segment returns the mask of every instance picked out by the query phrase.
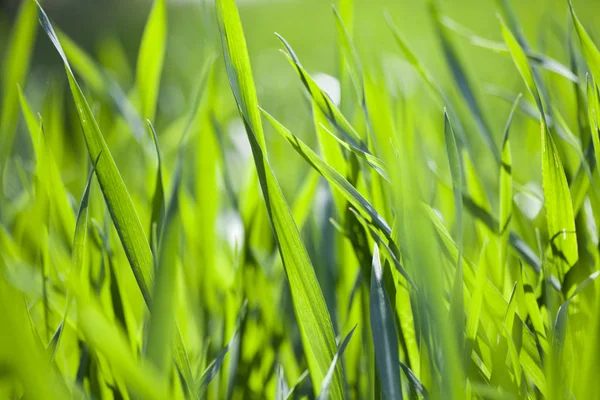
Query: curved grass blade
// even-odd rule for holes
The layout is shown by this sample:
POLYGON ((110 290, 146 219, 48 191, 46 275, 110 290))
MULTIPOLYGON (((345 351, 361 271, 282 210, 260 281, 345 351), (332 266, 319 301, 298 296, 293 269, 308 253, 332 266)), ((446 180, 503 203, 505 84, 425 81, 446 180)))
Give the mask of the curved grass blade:
POLYGON ((57 50, 63 61, 71 90, 79 116, 89 155, 94 160, 101 151, 103 155, 97 166, 96 174, 110 213, 139 287, 146 303, 150 303, 150 289, 153 285, 153 264, 151 251, 132 201, 92 112, 73 74, 65 54, 45 12, 40 6, 38 15, 43 28, 57 50))
POLYGON ((329 388, 331 384, 335 371, 338 361, 342 357, 345 350, 356 328, 356 324, 352 329, 341 342, 335 355, 332 361, 328 371, 322 383, 319 396, 318 395, 317 400, 325 400, 329 399, 329 388))
POLYGON ((136 76, 141 103, 141 113, 144 119, 154 121, 162 71, 166 47, 167 29, 166 0, 155 0, 148 19, 143 35, 138 56, 136 76))
POLYGON ((284 53, 291 65, 295 68, 305 87, 312 99, 318 107, 341 134, 344 140, 349 142, 352 146, 360 148, 366 151, 365 147, 361 142, 362 138, 359 134, 343 115, 325 91, 320 88, 317 84, 301 65, 299 60, 289 43, 281 36, 276 34, 286 48, 288 53, 284 53))
MULTIPOLYGON (((313 268, 290 211, 277 180, 266 157, 266 149, 257 98, 244 36, 237 8, 233 0, 218 0, 216 4, 218 22, 223 50, 231 88, 243 120, 251 147, 269 217, 277 242, 286 272, 296 317, 304 350, 316 395, 335 353, 335 340, 331 318, 329 314, 313 268)), ((341 368, 338 364, 332 384, 332 398, 341 399, 346 397, 341 368)))
POLYGON ((311 166, 323 176, 328 182, 342 193, 349 203, 364 215, 369 217, 370 221, 379 229, 383 232, 386 237, 391 240, 392 234, 391 229, 387 223, 377 212, 364 196, 342 176, 330 166, 323 161, 318 155, 280 123, 264 110, 261 111, 273 126, 311 166))
POLYGON ((390 182, 386 169, 386 166, 384 162, 375 156, 366 151, 352 145, 341 139, 328 129, 324 124, 320 124, 320 126, 323 130, 331 135, 342 147, 356 155, 358 157, 366 161, 382 178, 388 182, 390 182))
POLYGON ((575 29, 579 38, 585 59, 595 79, 600 79, 600 53, 578 18, 573 8, 571 0, 568 0, 569 7, 575 29))
POLYGON ((383 394, 386 399, 403 399, 401 384, 398 354, 398 340, 391 307, 383 286, 383 272, 379 256, 379 251, 377 245, 374 245, 370 297, 370 311, 371 329, 375 351, 375 357, 377 372, 381 382, 383 394))

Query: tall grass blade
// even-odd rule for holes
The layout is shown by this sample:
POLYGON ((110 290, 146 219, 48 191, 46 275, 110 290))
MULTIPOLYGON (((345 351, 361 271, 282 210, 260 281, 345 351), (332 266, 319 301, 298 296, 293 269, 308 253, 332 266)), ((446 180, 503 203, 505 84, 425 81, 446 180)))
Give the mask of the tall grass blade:
POLYGON ((377 245, 374 246, 370 294, 370 310, 371 328, 375 350, 375 358, 377 371, 385 398, 390 399, 403 399, 400 377, 400 372, 398 354, 398 342, 396 329, 394 323, 392 309, 383 286, 383 272, 381 264, 377 245))
MULTIPOLYGON (((236 5, 233 0, 217 0, 217 15, 223 50, 231 88, 240 112, 252 150, 267 210, 283 262, 287 277, 304 350, 315 391, 315 395, 327 372, 329 364, 335 353, 335 342, 332 323, 313 268, 288 206, 266 156, 266 149, 259 108, 243 32, 236 5)), ((345 398, 345 389, 342 377, 342 368, 338 365, 333 381, 331 393, 334 399, 345 398)))

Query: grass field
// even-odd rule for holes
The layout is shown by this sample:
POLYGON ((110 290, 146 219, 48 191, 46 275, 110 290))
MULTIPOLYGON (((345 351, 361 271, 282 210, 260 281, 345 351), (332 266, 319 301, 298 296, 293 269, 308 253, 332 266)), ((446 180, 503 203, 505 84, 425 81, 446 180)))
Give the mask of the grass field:
POLYGON ((411 2, 340 0, 333 5, 320 1, 150 1, 138 33, 135 18, 114 2, 100 15, 72 3, 66 17, 55 3, 22 0, 15 15, 0 19, 0 399, 303 399, 596 399, 595 373, 600 369, 600 241, 600 92, 600 56, 595 17, 600 8, 594 1, 435 1, 411 2))

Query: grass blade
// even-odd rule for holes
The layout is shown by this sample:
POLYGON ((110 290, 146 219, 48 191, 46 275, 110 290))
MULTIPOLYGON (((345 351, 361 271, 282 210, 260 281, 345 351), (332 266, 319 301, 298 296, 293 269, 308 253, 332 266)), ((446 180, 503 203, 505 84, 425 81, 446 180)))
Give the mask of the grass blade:
POLYGON ((165 53, 167 36, 167 19, 166 0, 155 0, 148 19, 143 35, 138 56, 136 77, 141 103, 141 113, 144 118, 154 122, 160 84, 161 75, 165 53))
POLYGON ((352 329, 341 342, 335 355, 332 361, 328 371, 322 383, 320 393, 316 400, 325 400, 329 399, 329 388, 332 382, 337 364, 339 360, 342 356, 356 328, 355 325, 352 329))
MULTIPOLYGON (((259 108, 243 32, 237 8, 233 0, 217 0, 217 15, 223 50, 231 88, 240 112, 252 150, 266 206, 286 272, 297 321, 315 392, 320 387, 335 353, 335 342, 332 323, 312 265, 281 189, 266 157, 266 149, 259 108)), ((332 398, 337 399, 345 398, 345 389, 342 378, 342 367, 337 366, 332 386, 332 398)))
POLYGON ((380 261, 378 248, 376 244, 374 245, 370 295, 370 310, 371 328, 375 350, 375 358, 377 370, 382 386, 385 399, 403 399, 400 377, 400 372, 398 354, 398 345, 396 329, 394 323, 392 309, 383 287, 383 271, 380 261))
MULTIPOLYGON (((26 0, 21 2, 21 6, 12 32, 8 42, 8 47, 5 52, 1 79, 3 87, 2 94, 2 105, 0 117, 0 167, 2 171, 12 149, 18 117, 19 106, 17 85, 23 86, 29 69, 29 65, 34 46, 38 26, 36 20, 37 9, 35 0, 26 0)), ((0 197, 4 194, 3 184, 0 188, 0 197)), ((0 183, 2 183, 3 171, 0 175, 0 183)))
POLYGON ((43 28, 63 60, 67 76, 82 127, 89 155, 94 160, 102 151, 103 155, 96 168, 96 174, 110 213, 131 266, 137 282, 146 303, 150 303, 150 289, 153 285, 153 264, 151 251, 135 208, 119 172, 92 112, 77 82, 74 77, 65 54, 45 12, 40 6, 38 15, 43 28))

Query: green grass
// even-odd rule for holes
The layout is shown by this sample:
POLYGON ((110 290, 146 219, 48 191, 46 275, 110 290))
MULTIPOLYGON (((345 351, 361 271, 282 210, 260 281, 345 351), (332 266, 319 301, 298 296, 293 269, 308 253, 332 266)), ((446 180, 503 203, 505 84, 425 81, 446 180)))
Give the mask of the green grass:
MULTIPOLYGON (((340 0, 325 20, 336 43, 324 65, 333 70, 341 91, 336 99, 313 66, 323 44, 311 44, 313 32, 284 33, 295 15, 279 12, 282 34, 272 35, 282 52, 269 47, 256 57, 253 34, 234 0, 220 0, 197 7, 208 23, 194 34, 207 42, 200 55, 189 55, 178 41, 177 7, 165 0, 152 3, 136 54, 129 58, 124 41, 105 41, 95 54, 53 23, 35 0, 23 0, 2 50, 0 137, 0 398, 217 399, 420 399, 595 398, 600 334, 600 243, 600 95, 600 56, 593 26, 582 23, 579 4, 554 4, 547 19, 567 23, 544 24, 515 12, 508 0, 498 0, 485 6, 497 20, 482 33, 472 28, 471 15, 433 0, 415 6, 428 22, 430 46, 420 46, 395 7, 363 20, 364 3, 340 0), (62 70, 42 85, 38 76, 35 53, 41 46, 58 54, 62 70), (377 41, 366 50, 363 35, 371 26, 388 37, 379 54, 377 41), (188 56, 201 59, 200 67, 176 77, 174 65, 189 66, 188 56), (529 33, 536 23, 540 40, 529 33), (263 75, 267 60, 273 75, 263 75)), ((282 5, 262 5, 274 14, 282 5)))

